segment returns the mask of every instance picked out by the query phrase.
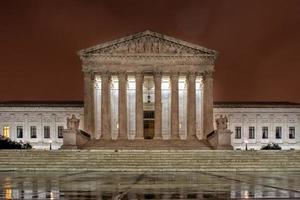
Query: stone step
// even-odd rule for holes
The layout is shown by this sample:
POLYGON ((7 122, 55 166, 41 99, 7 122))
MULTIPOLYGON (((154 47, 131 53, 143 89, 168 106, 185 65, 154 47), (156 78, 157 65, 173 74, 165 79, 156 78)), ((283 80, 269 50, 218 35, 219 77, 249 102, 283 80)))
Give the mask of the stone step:
POLYGON ((178 165, 174 166, 173 163, 158 164, 154 164, 150 165, 148 163, 146 164, 125 164, 127 163, 116 165, 110 163, 106 164, 99 165, 101 164, 78 165, 68 164, 51 164, 39 163, 25 164, 19 163, 17 164, 5 164, 1 165, 0 169, 6 167, 12 167, 23 168, 21 167, 30 168, 38 168, 36 167, 44 168, 51 167, 72 168, 83 168, 87 169, 92 168, 112 168, 110 169, 119 168, 146 168, 154 170, 157 168, 163 168, 167 169, 178 168, 226 168, 243 168, 243 167, 256 169, 263 168, 271 168, 290 167, 299 167, 299 165, 290 164, 286 164, 271 166, 266 164, 262 165, 247 165, 243 164, 237 165, 198 165, 178 165))
POLYGON ((29 150, 24 151, 20 150, 0 150, 0 170, 73 170, 78 171, 82 170, 111 171, 202 171, 271 171, 275 170, 284 171, 300 171, 300 151, 236 151, 178 150, 122 150, 116 152, 112 150, 91 150, 55 151, 29 150))
POLYGON ((236 160, 240 160, 244 161, 251 160, 255 161, 256 160, 300 160, 300 158, 298 157, 273 157, 269 156, 267 157, 263 156, 251 157, 221 157, 223 156, 217 157, 191 157, 187 156, 177 157, 170 156, 166 157, 162 156, 157 157, 151 156, 138 156, 134 157, 130 156, 131 157, 123 156, 122 157, 116 156, 101 156, 97 157, 73 156, 74 157, 66 156, 53 157, 45 156, 28 156, 24 155, 26 156, 21 156, 19 157, 17 156, 1 157, 0 160, 13 160, 26 158, 28 160, 42 159, 47 160, 67 160, 80 160, 87 160, 85 161, 94 160, 201 160, 208 160, 206 161, 212 160, 229 161, 236 160))
POLYGON ((18 161, 14 160, 1 160, 1 164, 7 162, 15 163, 16 162, 28 163, 37 162, 58 162, 65 163, 63 162, 69 163, 67 162, 78 163, 86 162, 89 163, 157 163, 155 162, 164 163, 168 163, 181 164, 179 163, 188 164, 196 163, 205 164, 205 163, 212 164, 221 164, 232 163, 230 164, 239 163, 254 163, 258 164, 265 163, 275 163, 273 164, 280 163, 299 163, 300 165, 300 161, 296 160, 269 160, 265 161, 261 160, 247 160, 243 161, 237 160, 229 160, 224 161, 220 160, 221 161, 205 160, 198 161, 192 160, 180 160, 182 161, 174 160, 166 160, 168 159, 162 160, 133 160, 129 161, 125 160, 103 160, 91 161, 87 162, 87 160, 69 160, 65 161, 61 160, 47 160, 43 159, 39 160, 21 160, 19 159, 18 161))
POLYGON ((81 154, 85 154, 89 155, 100 154, 105 155, 105 154, 109 155, 114 153, 123 154, 137 154, 135 155, 142 154, 154 154, 152 155, 160 154, 158 155, 165 154, 182 154, 187 155, 191 154, 192 155, 196 154, 205 155, 222 155, 220 154, 229 155, 300 155, 300 151, 296 150, 292 151, 225 151, 227 150, 221 151, 215 150, 211 151, 201 150, 183 150, 179 151, 171 150, 131 150, 125 151, 127 150, 116 150, 118 151, 110 150, 71 150, 73 151, 67 150, 53 150, 49 151, 43 150, 0 150, 0 155, 6 155, 11 153, 20 154, 33 154, 64 155, 68 155, 72 153, 81 154))
POLYGON ((25 158, 27 159, 14 158, 0 159, 1 162, 8 161, 13 161, 17 160, 24 161, 36 161, 36 160, 45 162, 46 161, 61 161, 65 160, 74 162, 78 161, 83 162, 113 162, 117 160, 119 162, 171 162, 217 162, 221 163, 230 162, 268 162, 272 161, 279 162, 300 162, 299 159, 293 159, 289 158, 283 159, 270 159, 272 158, 265 159, 261 158, 251 159, 237 159, 239 158, 233 159, 225 159, 221 158, 209 159, 198 159, 182 158, 178 159, 170 158, 144 158, 120 159, 116 157, 117 158, 113 158, 89 159, 79 159, 81 158, 68 159, 64 158, 58 159, 34 158, 25 158))
POLYGON ((120 155, 173 155, 187 155, 208 156, 219 156, 223 155, 228 156, 241 156, 246 155, 251 156, 262 155, 266 155, 283 156, 287 155, 300 156, 300 152, 296 151, 292 152, 282 152, 284 151, 270 152, 264 151, 258 152, 260 151, 252 152, 241 152, 237 151, 229 152, 217 152, 213 153, 209 152, 198 152, 200 151, 192 152, 178 152, 174 151, 151 152, 147 151, 143 152, 122 152, 124 151, 118 152, 101 152, 101 150, 97 151, 84 151, 86 152, 77 151, 58 152, 54 151, 23 151, 25 152, 19 151, 6 151, 0 150, 0 156, 6 156, 10 154, 15 155, 51 155, 67 155, 71 156, 76 152, 76 155, 86 155, 90 156, 95 155, 115 155, 113 154, 120 155))

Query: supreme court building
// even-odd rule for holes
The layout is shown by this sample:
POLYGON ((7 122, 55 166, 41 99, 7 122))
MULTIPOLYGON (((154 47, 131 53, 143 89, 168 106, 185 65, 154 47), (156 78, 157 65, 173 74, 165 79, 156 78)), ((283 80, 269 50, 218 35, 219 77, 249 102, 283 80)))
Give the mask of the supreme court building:
POLYGON ((79 51, 79 55, 82 62, 84 77, 84 131, 90 134, 92 139, 131 139, 173 139, 177 140, 202 139, 213 130, 213 73, 217 52, 200 46, 147 30, 142 32, 109 42, 98 45, 79 51))
MULTIPOLYGON (((150 145, 151 149, 157 143, 162 146, 169 142, 169 147, 198 147, 205 150, 207 136, 217 128, 215 121, 222 116, 226 116, 228 120, 228 128, 231 132, 231 145, 236 149, 245 149, 246 145, 251 149, 257 150, 270 143, 277 143, 284 149, 300 149, 300 104, 285 102, 213 102, 213 72, 217 53, 212 50, 151 31, 145 31, 116 40, 91 47, 78 52, 82 62, 84 77, 84 102, 0 102, 0 135, 17 141, 28 142, 36 149, 49 149, 49 142, 54 150, 60 148, 65 141, 64 130, 67 130, 67 122, 73 114, 80 122, 78 128, 89 135, 88 140, 94 145, 95 140, 100 147, 107 143, 121 141, 136 141, 141 145, 145 145, 149 141, 153 141, 150 145)), ((127 142, 117 144, 123 145, 127 142)))

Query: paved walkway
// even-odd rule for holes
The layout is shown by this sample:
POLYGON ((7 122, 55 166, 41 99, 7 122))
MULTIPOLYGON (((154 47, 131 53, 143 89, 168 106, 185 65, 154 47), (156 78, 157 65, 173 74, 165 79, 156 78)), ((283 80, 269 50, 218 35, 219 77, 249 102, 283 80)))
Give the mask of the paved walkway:
POLYGON ((262 172, 245 172, 235 173, 213 172, 181 173, 107 173, 91 172, 69 173, 47 172, 16 172, 8 171, 0 173, 0 199, 238 199, 243 198, 254 199, 300 199, 300 172, 286 173, 288 172, 274 172, 270 173, 262 172))

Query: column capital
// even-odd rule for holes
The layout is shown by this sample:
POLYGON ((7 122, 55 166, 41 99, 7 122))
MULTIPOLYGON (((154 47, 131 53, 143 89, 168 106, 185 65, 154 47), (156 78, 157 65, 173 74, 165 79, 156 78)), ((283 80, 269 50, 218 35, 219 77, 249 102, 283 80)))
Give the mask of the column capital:
POLYGON ((100 74, 101 78, 107 78, 110 82, 111 77, 111 73, 109 72, 103 72, 100 74))
POLYGON ((154 71, 153 76, 154 74, 154 78, 157 77, 161 78, 162 76, 162 72, 160 71, 154 71))
POLYGON ((177 72, 172 73, 170 75, 170 79, 173 80, 178 80, 179 78, 179 73, 177 72))
POLYGON ((205 80, 209 78, 213 78, 214 72, 212 71, 206 71, 202 73, 203 80, 205 80))
POLYGON ((187 77, 190 81, 191 80, 196 79, 196 73, 194 72, 188 72, 187 77))
POLYGON ((95 79, 95 73, 90 71, 86 72, 84 72, 84 78, 87 78, 93 80, 95 79))
POLYGON ((123 78, 124 80, 124 77, 126 81, 128 77, 128 75, 126 71, 121 71, 117 73, 117 74, 119 78, 123 78))
POLYGON ((137 72, 135 73, 136 81, 143 81, 144 77, 144 73, 142 72, 137 72))

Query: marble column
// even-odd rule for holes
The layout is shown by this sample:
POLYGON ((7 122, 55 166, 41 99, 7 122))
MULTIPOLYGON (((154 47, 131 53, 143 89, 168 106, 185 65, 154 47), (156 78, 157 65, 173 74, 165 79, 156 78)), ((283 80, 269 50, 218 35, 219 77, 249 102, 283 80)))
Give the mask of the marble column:
POLYGON ((144 127, 143 120, 143 82, 144 78, 142 73, 137 73, 136 76, 136 135, 135 139, 142 139, 144 138, 143 131, 144 127))
POLYGON ((110 78, 111 78, 109 73, 105 73, 101 74, 101 81, 102 86, 101 93, 101 139, 111 139, 111 119, 110 100, 110 78))
POLYGON ((178 81, 179 77, 178 74, 172 74, 171 77, 171 139, 180 139, 179 134, 179 100, 178 91, 179 93, 178 86, 178 81))
POLYGON ((154 120, 155 130, 154 139, 162 139, 162 108, 161 91, 161 84, 162 74, 160 73, 155 73, 154 75, 155 93, 155 122, 154 120))
POLYGON ((196 89, 195 85, 196 75, 193 73, 189 73, 187 77, 187 86, 188 86, 187 90, 188 94, 187 101, 188 102, 187 109, 187 139, 196 139, 196 89))
POLYGON ((94 107, 94 74, 91 72, 88 72, 84 73, 84 131, 85 131, 90 134, 92 139, 96 138, 95 137, 94 132, 95 134, 95 126, 94 107))
POLYGON ((205 73, 203 77, 203 81, 204 85, 203 90, 203 102, 204 100, 203 109, 203 117, 204 123, 203 122, 204 137, 202 138, 206 138, 207 135, 213 131, 213 73, 211 72, 207 73, 205 73))
POLYGON ((118 76, 119 80, 119 108, 118 106, 119 112, 118 120, 119 122, 119 138, 122 139, 128 139, 127 134, 127 75, 124 71, 124 73, 120 73, 118 76))

